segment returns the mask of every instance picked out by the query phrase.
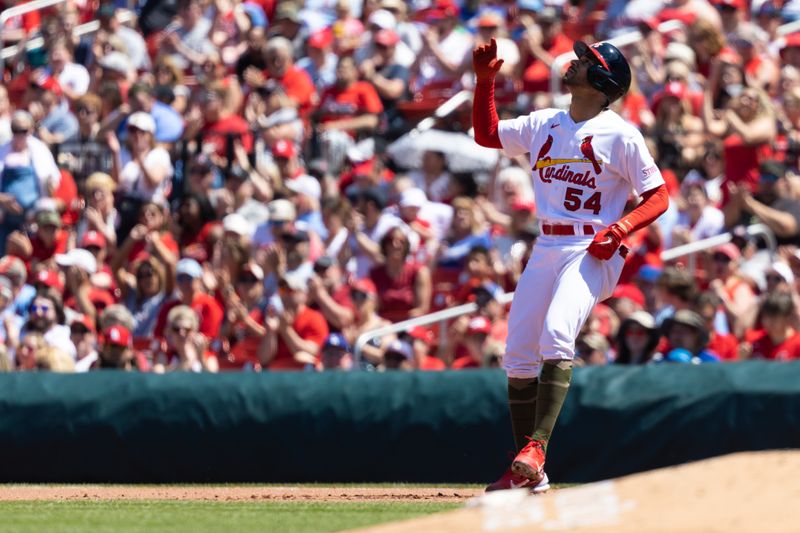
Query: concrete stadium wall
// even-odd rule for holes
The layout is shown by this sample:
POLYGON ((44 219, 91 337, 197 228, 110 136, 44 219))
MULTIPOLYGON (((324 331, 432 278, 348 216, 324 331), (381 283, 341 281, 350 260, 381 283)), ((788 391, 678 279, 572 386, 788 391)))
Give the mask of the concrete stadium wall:
MULTIPOLYGON (((38 374, 0 374, 0 482, 484 482, 493 480, 508 464, 513 451, 505 397, 505 377, 500 371, 464 371, 439 373, 285 373, 200 375, 194 374, 147 375, 104 372, 81 375, 38 374)), ((731 452, 800 446, 800 363, 751 363, 578 369, 550 447, 547 469, 551 479, 561 482, 586 482, 731 452)))

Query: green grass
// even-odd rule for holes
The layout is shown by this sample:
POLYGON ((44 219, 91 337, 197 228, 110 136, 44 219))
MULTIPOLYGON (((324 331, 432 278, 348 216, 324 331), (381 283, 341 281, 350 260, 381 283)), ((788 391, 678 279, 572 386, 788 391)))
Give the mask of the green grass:
POLYGON ((411 502, 251 502, 163 501, 34 501, 0 502, 0 528, 3 532, 40 533, 106 532, 111 533, 142 532, 188 533, 217 532, 237 533, 250 531, 290 533, 311 532, 315 533, 330 532, 405 519, 460 507, 459 503, 411 502))

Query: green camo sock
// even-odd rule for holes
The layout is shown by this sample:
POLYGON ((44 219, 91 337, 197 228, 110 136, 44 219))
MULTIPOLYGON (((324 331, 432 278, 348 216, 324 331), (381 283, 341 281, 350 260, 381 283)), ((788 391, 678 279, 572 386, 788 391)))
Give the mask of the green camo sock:
POLYGON ((508 378, 508 402, 511 420, 513 434, 517 452, 521 450, 527 442, 527 438, 534 430, 536 415, 537 389, 538 382, 537 378, 508 378))
POLYGON ((545 449, 550 438, 561 409, 568 392, 571 379, 573 363, 567 359, 562 361, 544 361, 540 375, 538 389, 538 400, 536 406, 536 413, 535 428, 531 439, 544 442, 545 449))

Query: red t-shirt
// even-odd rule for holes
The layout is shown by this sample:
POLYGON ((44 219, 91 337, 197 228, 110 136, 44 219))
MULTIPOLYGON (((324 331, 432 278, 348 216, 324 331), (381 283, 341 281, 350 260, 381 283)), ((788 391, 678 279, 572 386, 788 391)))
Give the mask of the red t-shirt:
MULTIPOLYGON (((318 347, 317 352, 319 351, 329 333, 328 326, 323 315, 319 312, 307 307, 303 307, 297 314, 292 325, 293 328, 302 339, 313 342, 318 347)), ((295 361, 292 352, 279 334, 277 346, 277 352, 274 359, 269 363, 269 370, 302 370, 304 365, 295 361)), ((318 353, 314 353, 313 356, 318 357, 318 353)))
POLYGON ((764 330, 760 330, 752 343, 752 359, 759 359, 777 360, 782 361, 800 359, 800 332, 795 332, 781 343, 776 346, 764 330))
POLYGON ((248 124, 242 117, 235 115, 231 115, 215 122, 204 125, 201 131, 202 137, 202 144, 213 144, 215 152, 219 157, 227 157, 227 135, 230 134, 240 135, 243 147, 249 154, 252 150, 253 146, 253 137, 248 124))
POLYGON ((29 269, 32 264, 51 259, 56 254, 62 254, 66 253, 69 234, 66 230, 58 229, 56 233, 54 244, 52 247, 48 247, 41 241, 37 235, 33 235, 30 239, 32 247, 32 253, 30 258, 27 262, 29 269))
MULTIPOLYGON (((550 67, 540 60, 532 56, 523 73, 523 87, 526 92, 536 92, 549 91, 549 87, 551 71, 550 67)), ((553 42, 547 51, 553 58, 572 51, 573 47, 573 41, 562 33, 558 33, 553 42)), ((568 68, 568 64, 565 64, 564 69, 568 68)))
MULTIPOLYGON (((286 94, 298 104, 298 112, 304 118, 312 108, 315 92, 315 87, 308 73, 303 69, 293 65, 287 69, 282 78, 275 78, 282 86, 286 94)), ((264 70, 264 75, 268 77, 268 72, 264 70)))
MULTIPOLYGON (((227 357, 219 357, 219 365, 221 369, 240 369, 249 363, 256 367, 260 366, 260 362, 257 354, 259 346, 262 340, 262 336, 256 336, 249 333, 243 321, 240 321, 233 325, 233 333, 234 337, 231 341, 230 352, 227 357)), ((250 318, 256 322, 263 323, 264 319, 264 314, 260 308, 255 308, 249 312, 250 318)))
MULTIPOLYGON (((204 293, 197 293, 194 298, 190 307, 197 313, 200 318, 199 332, 211 339, 215 339, 218 337, 221 324, 223 317, 223 309, 212 296, 204 293)), ((162 306, 158 316, 154 332, 154 337, 164 337, 164 330, 166 326, 167 316, 170 310, 176 306, 181 304, 180 300, 173 299, 162 306)))
POLYGON ((737 361, 739 357, 738 352, 739 344, 735 336, 730 334, 720 334, 716 332, 712 332, 711 338, 707 346, 707 349, 717 354, 722 361, 737 361))
POLYGON ((343 89, 335 85, 326 89, 321 96, 319 108, 321 115, 321 122, 328 122, 344 118, 353 118, 366 113, 377 114, 383 112, 383 105, 375 89, 370 83, 358 81, 343 89))
POLYGON ((456 359, 452 364, 451 368, 455 370, 461 369, 465 369, 480 368, 481 366, 479 362, 474 360, 471 356, 464 356, 456 359))
POLYGON ((390 277, 384 265, 379 265, 371 269, 369 276, 375 284, 375 286, 380 288, 378 295, 379 303, 379 315, 392 322, 398 322, 409 318, 409 311, 415 307, 415 299, 414 290, 417 274, 422 266, 414 262, 406 262, 400 275, 394 279, 390 277))
POLYGON ((419 370, 424 371, 441 371, 446 370, 446 366, 444 362, 440 359, 436 357, 430 356, 425 356, 420 363, 419 370))
MULTIPOLYGON (((131 249, 128 258, 129 263, 133 263, 143 255, 148 253, 145 251, 146 243, 143 239, 140 241, 135 243, 131 249)), ((161 241, 164 245, 164 246, 177 255, 179 254, 179 246, 170 232, 164 232, 160 234, 161 241)))

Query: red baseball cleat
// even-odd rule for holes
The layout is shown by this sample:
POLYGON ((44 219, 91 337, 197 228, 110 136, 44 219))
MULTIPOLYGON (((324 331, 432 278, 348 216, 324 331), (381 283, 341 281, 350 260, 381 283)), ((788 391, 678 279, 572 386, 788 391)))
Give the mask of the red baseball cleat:
POLYGON ((512 463, 511 470, 516 475, 527 479, 536 484, 543 480, 544 476, 545 453, 542 441, 531 440, 517 455, 512 463))
POLYGON ((486 492, 524 488, 530 489, 532 493, 537 494, 545 492, 550 489, 549 479, 545 473, 541 480, 537 483, 527 478, 514 474, 510 467, 499 479, 488 486, 485 490, 486 492))

